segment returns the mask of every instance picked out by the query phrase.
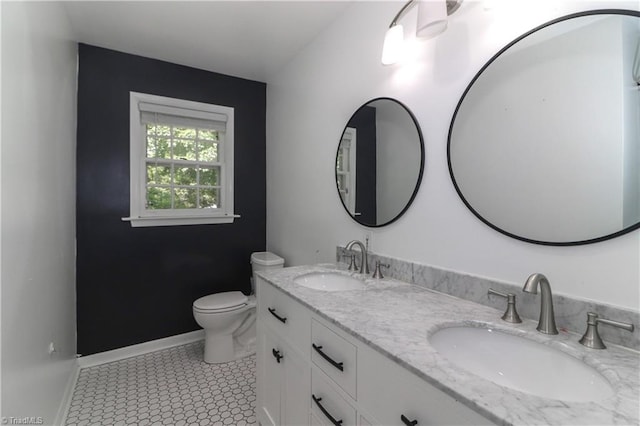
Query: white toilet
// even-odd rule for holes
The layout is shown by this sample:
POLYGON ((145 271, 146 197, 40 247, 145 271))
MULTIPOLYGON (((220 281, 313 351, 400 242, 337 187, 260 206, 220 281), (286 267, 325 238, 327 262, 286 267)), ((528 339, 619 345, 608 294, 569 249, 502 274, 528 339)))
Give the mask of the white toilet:
MULTIPOLYGON (((250 355, 255 353, 256 330, 255 326, 256 312, 255 283, 252 275, 251 280, 252 293, 249 297, 238 291, 223 292, 202 297, 193 302, 193 312, 195 320, 205 331, 205 340, 204 361, 208 363, 224 363, 250 355)), ((270 252, 256 252, 251 255, 252 271, 282 268, 285 260, 270 252)))

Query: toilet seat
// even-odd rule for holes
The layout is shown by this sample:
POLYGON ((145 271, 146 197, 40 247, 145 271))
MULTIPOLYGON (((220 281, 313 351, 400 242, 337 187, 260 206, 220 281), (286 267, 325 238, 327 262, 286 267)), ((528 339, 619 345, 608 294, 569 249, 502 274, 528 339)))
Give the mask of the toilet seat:
POLYGON ((196 300, 193 304, 194 311, 205 313, 220 313, 232 311, 242 308, 248 305, 248 297, 239 291, 226 292, 218 293, 202 297, 196 300))

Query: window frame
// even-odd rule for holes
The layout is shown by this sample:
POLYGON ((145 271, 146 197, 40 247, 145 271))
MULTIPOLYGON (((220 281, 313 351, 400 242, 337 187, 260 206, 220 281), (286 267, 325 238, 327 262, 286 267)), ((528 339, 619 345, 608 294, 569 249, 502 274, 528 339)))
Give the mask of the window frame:
MULTIPOLYGON (((132 227, 137 227, 232 223, 237 216, 234 212, 234 108, 230 107, 185 100, 130 91, 130 217, 122 219, 130 222, 132 227), (146 209, 147 188, 146 175, 147 152, 146 141, 146 124, 142 123, 139 103, 145 103, 206 113, 223 114, 227 116, 226 127, 222 137, 221 156, 218 160, 220 169, 220 189, 219 196, 223 206, 217 209, 146 209)), ((193 161, 194 165, 199 162, 193 161)))
POLYGON ((338 190, 341 200, 347 209, 349 213, 355 216, 359 216, 361 214, 356 212, 356 165, 357 133, 357 129, 353 127, 346 127, 341 140, 338 150, 342 152, 342 161, 344 162, 345 158, 344 151, 348 152, 347 161, 346 160, 348 171, 340 171, 336 169, 336 177, 340 176, 344 176, 344 187, 341 191, 338 184, 338 190))

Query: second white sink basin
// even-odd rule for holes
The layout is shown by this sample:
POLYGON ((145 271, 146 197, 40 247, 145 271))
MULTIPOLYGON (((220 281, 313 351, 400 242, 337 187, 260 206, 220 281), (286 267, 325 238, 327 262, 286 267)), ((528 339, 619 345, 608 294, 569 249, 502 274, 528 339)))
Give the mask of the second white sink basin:
POLYGON ((350 276, 337 273, 325 272, 319 273, 311 273, 300 276, 294 279, 294 283, 312 289, 326 291, 340 291, 359 290, 364 289, 365 285, 363 281, 357 279, 350 276))
POLYGON ((467 327, 462 326, 442 329, 433 334, 429 339, 434 348, 446 358, 463 369, 503 386, 527 393, 547 398, 566 401, 585 402, 605 399, 613 395, 613 391, 608 381, 598 372, 578 359, 558 350, 525 338, 487 328, 467 327))

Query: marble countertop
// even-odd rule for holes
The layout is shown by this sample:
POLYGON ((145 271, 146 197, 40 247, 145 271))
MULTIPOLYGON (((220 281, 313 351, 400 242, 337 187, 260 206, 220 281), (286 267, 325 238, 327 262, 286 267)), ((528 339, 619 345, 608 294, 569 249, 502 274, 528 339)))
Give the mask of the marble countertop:
POLYGON ((537 322, 524 319, 521 324, 509 324, 500 319, 502 312, 488 307, 392 279, 378 280, 345 270, 342 264, 324 264, 294 267, 258 272, 261 277, 338 327, 497 424, 504 425, 615 425, 640 424, 640 353, 610 343, 605 350, 588 349, 578 343, 580 336, 560 330, 560 335, 550 336, 536 332, 537 322), (589 402, 573 402, 548 399, 518 391, 498 385, 455 366, 436 351, 429 342, 428 336, 440 329, 456 325, 487 327, 524 337, 560 350, 581 360, 601 373, 611 384, 615 395, 604 400, 589 402), (336 271, 365 280, 365 290, 328 292, 310 289, 293 283, 294 278, 306 273, 336 271))

